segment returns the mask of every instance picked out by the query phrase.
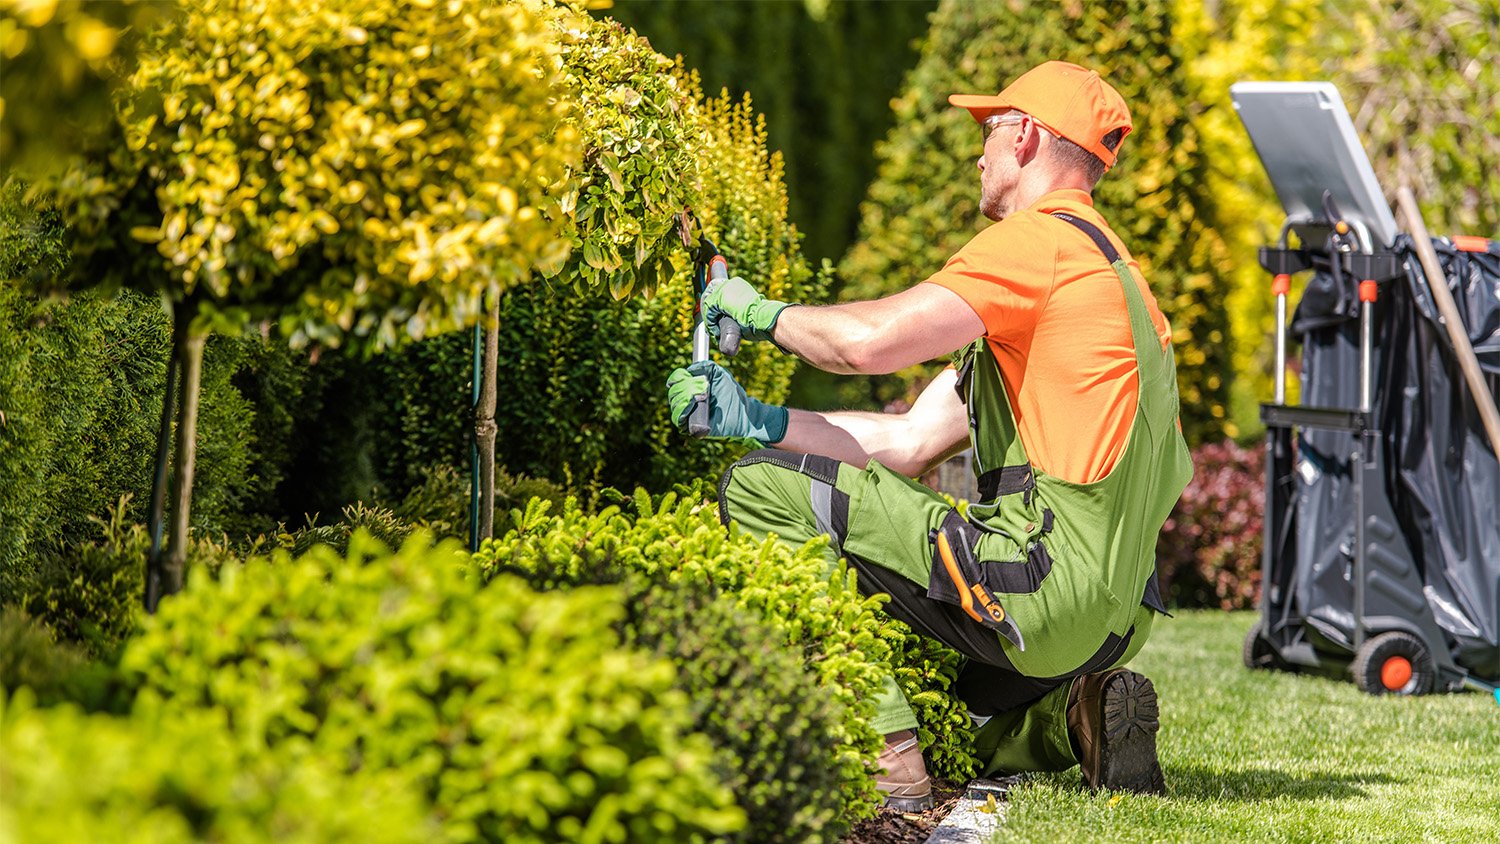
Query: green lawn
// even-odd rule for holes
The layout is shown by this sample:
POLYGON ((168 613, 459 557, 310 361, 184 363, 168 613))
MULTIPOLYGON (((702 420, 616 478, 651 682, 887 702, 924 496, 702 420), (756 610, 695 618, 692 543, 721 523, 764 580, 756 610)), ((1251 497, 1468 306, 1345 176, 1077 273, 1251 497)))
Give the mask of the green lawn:
POLYGON ((997 841, 1357 841, 1500 842, 1500 708, 1492 696, 1473 692, 1412 698, 1372 697, 1359 692, 1351 682, 1242 668, 1240 651, 1243 635, 1255 619, 1254 613, 1184 612, 1157 625, 1152 640, 1131 666, 1152 678, 1162 701, 1162 729, 1157 742, 1169 789, 1166 798, 1084 792, 1078 771, 1035 777, 1010 792, 1005 824, 997 841))

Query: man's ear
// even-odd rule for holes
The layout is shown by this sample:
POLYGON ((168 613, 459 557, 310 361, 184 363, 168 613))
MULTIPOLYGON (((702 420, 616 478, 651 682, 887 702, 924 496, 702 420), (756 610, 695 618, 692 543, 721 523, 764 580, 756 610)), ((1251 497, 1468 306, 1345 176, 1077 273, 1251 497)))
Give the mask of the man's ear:
POLYGON ((1039 155, 1043 131, 1033 118, 1028 115, 1024 118, 1017 136, 1015 151, 1018 165, 1024 166, 1030 163, 1039 155))

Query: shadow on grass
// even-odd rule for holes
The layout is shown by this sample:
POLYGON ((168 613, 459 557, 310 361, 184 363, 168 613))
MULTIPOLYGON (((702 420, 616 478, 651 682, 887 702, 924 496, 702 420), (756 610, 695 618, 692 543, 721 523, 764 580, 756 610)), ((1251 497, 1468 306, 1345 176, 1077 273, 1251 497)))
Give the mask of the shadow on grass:
POLYGON ((1368 796, 1363 786, 1402 783, 1400 779, 1384 773, 1316 772, 1289 773, 1267 768, 1246 768, 1227 771, 1196 766, 1166 765, 1165 770, 1169 795, 1174 798, 1225 802, 1229 801, 1256 802, 1284 798, 1299 800, 1344 799, 1368 796))

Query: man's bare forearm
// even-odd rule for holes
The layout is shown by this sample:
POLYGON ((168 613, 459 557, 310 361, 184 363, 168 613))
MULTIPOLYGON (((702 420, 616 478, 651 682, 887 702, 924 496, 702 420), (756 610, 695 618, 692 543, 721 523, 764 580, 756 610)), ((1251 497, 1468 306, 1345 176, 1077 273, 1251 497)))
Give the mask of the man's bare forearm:
POLYGON ((950 354, 984 333, 984 325, 975 312, 956 294, 935 284, 918 284, 900 293, 877 300, 833 305, 788 307, 781 312, 772 335, 779 345, 820 369, 840 374, 886 374, 950 354))
POLYGON ((902 474, 915 477, 963 448, 968 440, 967 415, 956 390, 957 374, 951 367, 940 372, 920 393, 906 413, 877 413, 857 411, 822 412, 789 409, 787 433, 775 447, 786 450, 826 456, 863 468, 873 459, 902 474))

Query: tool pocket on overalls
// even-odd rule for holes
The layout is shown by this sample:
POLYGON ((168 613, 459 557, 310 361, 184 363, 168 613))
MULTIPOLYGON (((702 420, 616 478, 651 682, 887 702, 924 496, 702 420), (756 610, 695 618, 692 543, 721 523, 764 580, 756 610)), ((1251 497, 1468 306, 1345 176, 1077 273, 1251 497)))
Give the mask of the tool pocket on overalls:
POLYGON ((985 627, 997 631, 1019 649, 1025 651, 1024 639, 1019 628, 1005 610, 997 593, 1036 591, 1052 563, 1042 543, 1033 543, 1026 564, 1010 565, 986 565, 976 553, 983 531, 966 521, 955 509, 946 514, 941 525, 930 534, 933 547, 932 566, 927 593, 929 598, 961 607, 966 614, 985 627))

